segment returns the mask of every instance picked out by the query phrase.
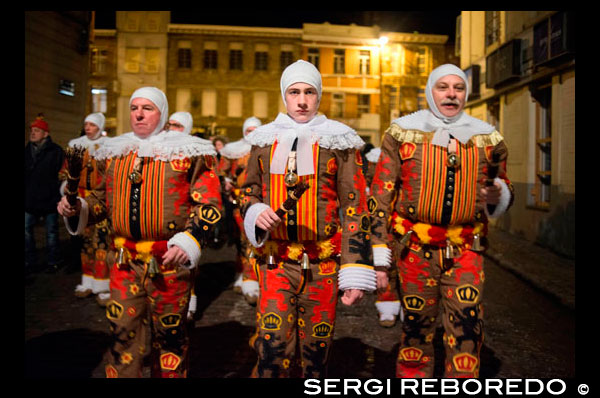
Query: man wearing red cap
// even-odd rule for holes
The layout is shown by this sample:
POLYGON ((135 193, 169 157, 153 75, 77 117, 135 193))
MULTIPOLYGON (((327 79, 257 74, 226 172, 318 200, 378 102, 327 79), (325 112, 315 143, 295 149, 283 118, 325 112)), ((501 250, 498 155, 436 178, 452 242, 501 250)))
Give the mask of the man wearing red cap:
POLYGON ((59 185, 59 175, 64 159, 64 153, 61 147, 52 141, 47 123, 40 114, 30 126, 30 137, 29 142, 25 147, 25 260, 26 272, 31 271, 37 264, 37 258, 33 228, 40 218, 45 219, 46 237, 46 246, 48 253, 47 262, 49 266, 48 271, 56 271, 62 261, 59 246, 58 215, 56 209, 56 203, 60 200, 59 185))

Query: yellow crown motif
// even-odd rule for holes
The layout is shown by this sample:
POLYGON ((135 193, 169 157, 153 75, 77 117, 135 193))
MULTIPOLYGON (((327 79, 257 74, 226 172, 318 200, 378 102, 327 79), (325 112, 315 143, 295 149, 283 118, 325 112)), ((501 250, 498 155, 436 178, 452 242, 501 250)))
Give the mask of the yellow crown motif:
POLYGON ((160 361, 161 367, 162 369, 171 370, 175 370, 181 361, 180 357, 172 353, 165 353, 160 356, 160 361))
POLYGON ((479 296, 479 291, 473 285, 467 284, 458 287, 456 291, 459 301, 465 303, 475 303, 479 296))
POLYGON ((462 353, 454 356, 453 361, 455 368, 460 372, 473 372, 477 365, 478 361, 477 357, 474 356, 468 353, 462 353))
POLYGON ((406 361, 419 361, 423 354, 423 351, 419 349, 412 347, 407 347, 400 350, 400 356, 406 361))
POLYGON ((263 316, 261 321, 262 323, 262 329, 271 330, 279 330, 282 322, 282 320, 280 316, 272 312, 271 312, 263 316))
POLYGON ((425 300, 422 298, 416 295, 408 295, 404 297, 403 296, 403 300, 407 309, 416 311, 420 311, 424 308, 425 304, 425 300))
POLYGON ((321 322, 313 327, 313 332, 312 336, 315 337, 322 338, 326 338, 330 336, 332 329, 332 325, 329 324, 325 322, 321 322))

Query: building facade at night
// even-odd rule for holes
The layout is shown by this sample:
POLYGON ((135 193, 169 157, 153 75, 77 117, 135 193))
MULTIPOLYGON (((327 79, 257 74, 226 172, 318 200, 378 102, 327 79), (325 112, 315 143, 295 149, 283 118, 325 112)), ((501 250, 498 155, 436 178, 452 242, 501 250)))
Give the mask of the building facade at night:
POLYGON ((143 85, 153 85, 166 91, 170 111, 189 111, 194 119, 194 131, 208 135, 222 134, 233 140, 240 138, 243 121, 250 116, 257 116, 265 123, 274 119, 284 108, 279 85, 281 73, 286 66, 300 58, 315 64, 322 74, 324 90, 319 111, 330 118, 342 121, 357 130, 366 141, 378 145, 382 135, 392 119, 417 110, 425 105, 424 89, 428 75, 433 68, 448 61, 447 36, 416 33, 384 32, 377 26, 369 27, 353 25, 304 24, 302 29, 188 24, 170 24, 170 12, 146 11, 118 11, 116 15, 116 30, 96 30, 90 52, 90 70, 88 111, 105 111, 107 118, 107 128, 111 136, 128 131, 127 105, 131 92, 143 85))
POLYGON ((93 25, 93 13, 89 11, 26 11, 25 17, 25 143, 29 138, 29 126, 39 113, 43 114, 49 125, 51 137, 57 144, 65 146, 70 139, 78 137, 83 125, 88 95, 89 59, 89 44, 91 29, 93 25))
POLYGON ((463 11, 457 21, 456 53, 460 55, 460 66, 471 79, 472 88, 467 105, 467 113, 495 125, 504 136, 509 150, 507 169, 515 190, 515 203, 509 212, 496 223, 501 228, 552 249, 561 254, 574 257, 575 253, 575 89, 574 16, 567 12, 545 11, 463 11))

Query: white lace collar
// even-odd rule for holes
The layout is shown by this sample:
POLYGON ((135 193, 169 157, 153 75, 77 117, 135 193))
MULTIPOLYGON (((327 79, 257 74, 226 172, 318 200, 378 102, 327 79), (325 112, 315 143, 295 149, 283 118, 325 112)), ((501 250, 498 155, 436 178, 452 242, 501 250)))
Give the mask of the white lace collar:
MULTIPOLYGON (((329 119, 323 115, 318 115, 306 125, 312 132, 311 139, 312 143, 318 142, 318 146, 328 149, 338 149, 342 150, 352 148, 361 148, 365 144, 355 130, 348 126, 340 122, 329 119)), ((256 145, 262 147, 273 144, 280 134, 290 134, 296 127, 302 125, 297 123, 286 114, 280 113, 273 122, 258 127, 245 138, 252 145, 256 145)))
POLYGON ((132 132, 127 133, 110 139, 96 153, 95 157, 98 159, 103 159, 127 155, 131 152, 137 151, 137 155, 141 157, 151 157, 156 160, 167 161, 203 155, 216 155, 216 151, 212 142, 208 140, 174 131, 167 132, 163 131, 144 139, 138 137, 132 132))
POLYGON ((468 142, 472 136, 482 134, 490 134, 496 129, 489 124, 473 117, 463 112, 454 121, 448 122, 437 117, 430 110, 424 109, 391 121, 405 130, 419 130, 425 132, 435 132, 432 143, 436 145, 447 147, 450 134, 464 144, 468 142))
POLYGON ((243 157, 250 153, 252 145, 244 138, 240 139, 240 140, 233 142, 227 144, 221 149, 220 154, 226 158, 231 159, 238 159, 243 157))

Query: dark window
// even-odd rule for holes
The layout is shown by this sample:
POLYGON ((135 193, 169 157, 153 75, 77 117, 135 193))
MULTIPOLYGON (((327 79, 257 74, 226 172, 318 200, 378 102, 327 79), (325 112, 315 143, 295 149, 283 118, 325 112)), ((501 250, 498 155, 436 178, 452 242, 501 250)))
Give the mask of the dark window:
POLYGON ((218 59, 218 55, 217 50, 204 50, 204 69, 217 69, 218 59))

